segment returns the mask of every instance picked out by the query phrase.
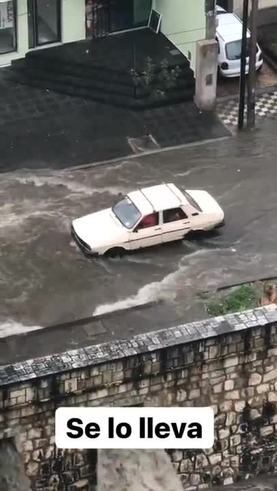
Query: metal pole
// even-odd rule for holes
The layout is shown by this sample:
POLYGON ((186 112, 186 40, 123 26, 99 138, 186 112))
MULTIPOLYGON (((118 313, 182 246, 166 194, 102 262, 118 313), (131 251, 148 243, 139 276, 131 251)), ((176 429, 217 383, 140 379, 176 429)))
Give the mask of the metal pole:
POLYGON ((250 27, 251 31, 250 48, 249 68, 248 89, 247 114, 247 127, 250 129, 255 127, 255 110, 256 88, 256 58, 257 50, 256 52, 257 36, 257 20, 258 4, 258 0, 252 0, 251 17, 250 27))
POLYGON ((239 130, 243 129, 244 119, 244 115, 245 93, 246 77, 245 70, 246 66, 247 36, 248 9, 249 4, 249 0, 243 0, 243 14, 242 37, 241 61, 240 82, 240 86, 239 105, 238 126, 239 130))

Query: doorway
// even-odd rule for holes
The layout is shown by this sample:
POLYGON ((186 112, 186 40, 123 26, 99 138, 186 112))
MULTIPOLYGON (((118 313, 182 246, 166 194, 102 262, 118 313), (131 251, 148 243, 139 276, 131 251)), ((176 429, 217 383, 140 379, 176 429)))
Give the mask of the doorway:
POLYGON ((86 38, 96 38, 106 36, 111 33, 114 33, 139 27, 147 26, 152 4, 152 0, 86 0, 86 38))
POLYGON ((217 0, 216 4, 220 6, 229 12, 233 12, 233 0, 217 0))
POLYGON ((28 22, 29 44, 29 49, 61 41, 61 0, 28 0, 28 22))

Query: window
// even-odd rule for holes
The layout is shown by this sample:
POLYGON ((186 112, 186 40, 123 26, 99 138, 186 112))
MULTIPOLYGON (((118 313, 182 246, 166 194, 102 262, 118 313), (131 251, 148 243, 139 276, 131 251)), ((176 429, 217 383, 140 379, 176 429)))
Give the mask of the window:
POLYGON ((61 4, 60 0, 27 0, 28 10, 28 19, 29 41, 29 48, 32 48, 60 41, 61 37, 60 21, 61 21, 61 4))
POLYGON ((10 1, 0 1, 0 54, 11 52, 16 50, 17 46, 16 47, 17 42, 16 29, 16 7, 15 9, 16 2, 14 0, 10 1))
POLYGON ((220 45, 217 37, 216 39, 218 47, 218 53, 220 53, 220 45))
POLYGON ((181 208, 175 208, 173 209, 165 210, 163 213, 163 223, 168 223, 181 220, 183 219, 187 219, 188 218, 187 216, 181 208))
POLYGON ((191 206, 200 212, 202 212, 202 211, 199 205, 198 204, 187 191, 183 190, 182 191, 182 192, 191 206))
POLYGON ((137 228, 137 230, 151 227, 156 226, 159 224, 159 215, 158 213, 154 213, 144 217, 139 224, 137 228))
POLYGON ((138 221, 141 216, 141 214, 134 204, 133 203, 128 197, 126 197, 115 205, 112 209, 113 212, 118 219, 125 227, 129 229, 133 228, 138 221))
MULTIPOLYGON (((241 58, 242 44, 242 40, 236 40, 238 41, 231 42, 226 44, 226 55, 229 60, 238 60, 241 58)), ((247 39, 246 55, 248 58, 250 51, 250 39, 247 39)), ((258 51, 258 46, 256 46, 256 54, 258 51)))

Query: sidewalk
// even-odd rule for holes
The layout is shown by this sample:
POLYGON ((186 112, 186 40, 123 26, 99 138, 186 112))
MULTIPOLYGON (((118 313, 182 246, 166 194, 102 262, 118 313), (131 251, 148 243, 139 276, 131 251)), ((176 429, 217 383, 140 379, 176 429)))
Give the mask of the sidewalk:
MULTIPOLYGON (((275 118, 277 115, 277 86, 271 88, 267 88, 264 92, 257 91, 256 98, 256 117, 258 124, 261 119, 266 117, 271 118, 275 118)), ((217 113, 220 119, 227 127, 231 129, 235 129, 237 125, 238 121, 239 100, 237 95, 236 97, 225 98, 219 99, 217 103, 217 113)), ((246 118, 247 105, 245 103, 245 116, 246 118)))
POLYGON ((83 99, 62 95, 54 92, 8 83, 5 78, 5 68, 0 71, 0 142, 1 150, 0 171, 4 172, 21 168, 51 168, 56 169, 127 156, 145 149, 172 146, 225 136, 229 134, 228 130, 224 127, 215 114, 200 113, 193 103, 184 103, 147 111, 133 111, 111 107, 83 99))

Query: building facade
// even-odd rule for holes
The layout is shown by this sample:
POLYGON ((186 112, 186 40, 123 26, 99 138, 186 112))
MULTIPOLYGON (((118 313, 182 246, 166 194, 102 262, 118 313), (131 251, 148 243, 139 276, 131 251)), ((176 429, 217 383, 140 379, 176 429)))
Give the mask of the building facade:
MULTIPOLYGON (((277 7, 277 0, 259 0, 259 9, 268 9, 273 7, 277 7)), ((242 7, 243 3, 242 0, 233 0, 233 8, 235 12, 239 15, 243 14, 242 13, 242 7)))
POLYGON ((191 66, 194 70, 196 63, 196 43, 206 38, 205 0, 133 0, 0 0, 0 66, 8 65, 15 59, 23 58, 29 51, 71 42, 83 40, 87 38, 111 35, 127 30, 142 28, 148 25, 149 17, 152 9, 156 10, 161 16, 160 29, 191 62, 191 66))
MULTIPOLYGON (((277 0, 259 0, 259 12, 257 20, 259 26, 263 25, 272 24, 277 22, 277 0)), ((235 12, 238 16, 242 17, 243 4, 243 0, 218 0, 217 3, 221 6, 227 10, 231 12, 235 12)), ((251 1, 250 4, 251 6, 251 1)))

